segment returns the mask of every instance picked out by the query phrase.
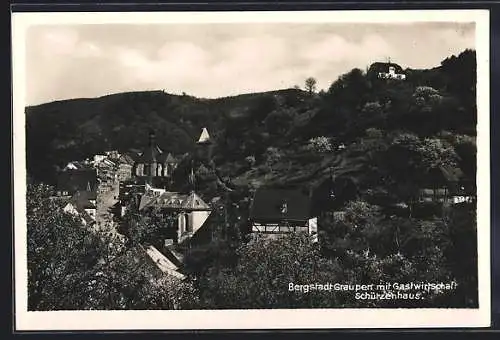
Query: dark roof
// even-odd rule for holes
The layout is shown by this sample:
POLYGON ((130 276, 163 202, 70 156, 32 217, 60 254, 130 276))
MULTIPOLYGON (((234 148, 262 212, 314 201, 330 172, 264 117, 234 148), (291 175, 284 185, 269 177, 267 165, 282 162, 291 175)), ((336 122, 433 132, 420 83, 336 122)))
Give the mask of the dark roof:
POLYGON ((85 209, 91 209, 96 208, 96 205, 92 202, 90 201, 94 200, 95 201, 97 196, 95 192, 83 191, 78 191, 72 196, 71 201, 76 207, 78 210, 85 209))
POLYGON ((371 65, 368 72, 388 72, 389 67, 392 66, 394 67, 396 72, 399 73, 404 73, 404 72, 403 68, 399 65, 395 63, 385 62, 376 62, 372 64, 371 65))
POLYGON ((463 173, 460 168, 455 167, 440 167, 440 170, 444 177, 445 178, 449 181, 456 182, 463 178, 463 173))
POLYGON ((74 170, 81 170, 92 169, 91 165, 83 161, 72 161, 68 163, 67 164, 63 171, 74 170), (73 167, 75 168, 72 168, 73 167))
POLYGON ((456 167, 444 166, 440 166, 430 170, 429 174, 433 179, 443 183, 458 182, 463 179, 464 175, 460 168, 456 167))
MULTIPOLYGON (((135 161, 135 158, 130 153, 126 153, 126 154, 121 155, 119 159, 119 163, 122 164, 126 164, 133 165, 135 161)), ((137 155, 134 156, 137 157, 137 155)))
POLYGON ((97 173, 95 169, 83 169, 81 170, 69 170, 62 172, 58 175, 57 188, 60 191, 66 191, 70 192, 83 191, 90 189, 90 191, 95 191, 97 188, 97 173))
POLYGON ((141 153, 138 157, 137 160, 138 163, 144 163, 146 164, 156 162, 163 162, 166 156, 156 143, 155 133, 150 131, 149 137, 149 141, 147 146, 141 153))
POLYGON ((164 157, 162 150, 156 145, 146 148, 137 158, 137 162, 139 163, 143 163, 162 162, 164 157))
POLYGON ((295 189, 274 189, 260 188, 255 191, 250 213, 250 218, 256 220, 308 220, 311 216, 311 202, 309 196, 301 190, 295 189), (286 201, 286 213, 281 213, 281 207, 286 201))

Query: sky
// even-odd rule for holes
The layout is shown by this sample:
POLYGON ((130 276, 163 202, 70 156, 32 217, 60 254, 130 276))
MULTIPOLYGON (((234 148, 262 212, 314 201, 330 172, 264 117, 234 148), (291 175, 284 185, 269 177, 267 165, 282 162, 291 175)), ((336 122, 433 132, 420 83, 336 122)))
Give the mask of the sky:
POLYGON ((475 23, 427 23, 400 24, 358 23, 287 23, 163 24, 119 24, 47 25, 30 26, 26 36, 26 105, 36 105, 57 100, 77 98, 89 98, 127 91, 160 90, 177 94, 183 93, 199 97, 212 98, 302 86, 307 77, 316 77, 318 89, 326 89, 341 75, 356 67, 365 69, 373 62, 390 60, 404 67, 429 68, 438 66, 442 60, 467 48, 475 48, 475 23))

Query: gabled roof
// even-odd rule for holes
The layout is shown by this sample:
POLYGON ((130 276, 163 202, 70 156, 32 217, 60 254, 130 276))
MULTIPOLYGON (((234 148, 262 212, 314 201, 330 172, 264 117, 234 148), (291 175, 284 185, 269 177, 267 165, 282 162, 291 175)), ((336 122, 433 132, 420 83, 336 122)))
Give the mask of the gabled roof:
POLYGON ((165 159, 165 163, 178 163, 178 160, 170 153, 169 152, 165 159))
POLYGON ((163 272, 181 279, 185 278, 185 275, 184 275, 178 271, 178 267, 155 247, 150 245, 145 248, 142 245, 141 247, 157 267, 163 272))
POLYGON ((255 192, 250 212, 250 218, 254 220, 264 220, 268 221, 277 220, 305 221, 312 217, 311 214, 311 202, 309 196, 300 190, 294 189, 275 189, 259 188, 255 192), (286 207, 283 212, 282 208, 285 203, 286 207))
POLYGON ((83 191, 89 190, 90 191, 96 191, 97 187, 97 173, 95 169, 82 169, 78 170, 69 170, 61 172, 58 176, 57 185, 57 189, 60 191, 66 191, 70 192, 83 191))
POLYGON ((463 179, 464 175, 460 168, 456 167, 446 166, 438 166, 440 167, 433 168, 429 171, 429 175, 431 180, 441 182, 442 184, 454 182, 458 182, 463 179))
POLYGON ((74 194, 67 202, 66 206, 69 205, 73 206, 78 213, 78 214, 85 222, 88 226, 96 222, 87 212, 86 209, 96 209, 96 204, 91 201, 96 201, 96 196, 95 192, 79 191, 74 194))
POLYGON ((183 208, 189 209, 192 210, 210 210, 210 209, 209 205, 204 202, 196 193, 192 192, 186 197, 186 199, 183 204, 183 208))
POLYGON ((463 176, 464 175, 460 168, 456 167, 451 167, 444 166, 440 167, 440 170, 445 179, 449 181, 455 182, 460 180, 463 176))
POLYGON ((136 161, 139 163, 150 163, 158 161, 160 162, 162 161, 162 157, 163 151, 156 145, 147 148, 138 156, 136 161))
POLYGON ((205 203, 196 193, 192 192, 189 194, 184 194, 176 192, 166 192, 158 196, 150 193, 144 194, 141 198, 139 209, 140 211, 148 207, 154 207, 163 209, 186 210, 211 210, 208 204, 205 203))
POLYGON ((404 72, 403 68, 399 65, 395 63, 387 62, 375 62, 371 64, 371 65, 368 72, 388 72, 389 68, 390 67, 394 67, 396 72, 399 73, 404 73, 404 72))
POLYGON ((141 197, 139 205, 139 210, 141 210, 150 205, 157 197, 158 196, 155 196, 153 192, 146 191, 141 197))
POLYGON ((72 161, 68 163, 63 170, 63 171, 74 170, 78 170, 91 169, 91 167, 90 165, 80 161, 72 161))
POLYGON ((135 161, 134 162, 134 158, 130 155, 132 154, 122 154, 118 160, 118 162, 121 164, 126 164, 133 165, 135 161))
POLYGON ((201 164, 198 168, 195 173, 201 175, 205 175, 210 173, 210 171, 205 165, 201 164))
POLYGON ((83 191, 78 191, 71 197, 70 201, 78 210, 83 209, 94 209, 96 208, 96 204, 92 202, 96 200, 97 196, 95 192, 83 191))
POLYGON ((146 164, 156 162, 163 162, 165 156, 162 151, 156 143, 155 133, 152 130, 149 135, 149 140, 147 145, 136 159, 136 163, 144 163, 146 164))

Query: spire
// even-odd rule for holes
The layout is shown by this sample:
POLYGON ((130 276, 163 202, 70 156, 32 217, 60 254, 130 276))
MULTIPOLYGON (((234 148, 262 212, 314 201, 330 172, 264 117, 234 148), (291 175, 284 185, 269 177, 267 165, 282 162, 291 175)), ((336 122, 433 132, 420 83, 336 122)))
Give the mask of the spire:
POLYGON ((211 141, 210 136, 206 127, 204 127, 199 138, 197 143, 209 143, 211 141))
POLYGON ((193 167, 193 161, 191 161, 191 168, 189 176, 189 183, 191 188, 191 192, 194 192, 195 186, 195 177, 193 167))

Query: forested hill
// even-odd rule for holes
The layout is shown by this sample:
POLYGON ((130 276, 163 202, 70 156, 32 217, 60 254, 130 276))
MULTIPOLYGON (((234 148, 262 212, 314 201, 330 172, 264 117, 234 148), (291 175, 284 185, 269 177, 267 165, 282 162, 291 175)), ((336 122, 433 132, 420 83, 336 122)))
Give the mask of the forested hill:
MULTIPOLYGON (((59 101, 26 108, 27 132, 27 162, 29 174, 38 180, 53 183, 55 170, 70 160, 81 159, 112 149, 123 151, 133 148, 140 149, 146 144, 149 128, 156 131, 158 143, 164 150, 178 154, 189 152, 203 127, 207 127, 216 140, 215 161, 230 177, 241 176, 243 171, 249 172, 243 165, 257 166, 280 154, 278 150, 304 150, 313 138, 324 137, 334 144, 343 143, 350 145, 367 136, 367 131, 373 135, 379 133, 386 136, 401 130, 422 138, 440 135, 474 136, 476 129, 475 85, 476 79, 475 51, 466 50, 457 56, 451 56, 431 70, 405 70, 407 77, 405 81, 377 79, 371 72, 354 69, 335 80, 326 92, 312 93, 297 88, 214 99, 201 99, 186 95, 174 95, 159 91, 122 93, 96 98, 59 101)), ((279 156, 275 163, 280 165, 279 156)))

